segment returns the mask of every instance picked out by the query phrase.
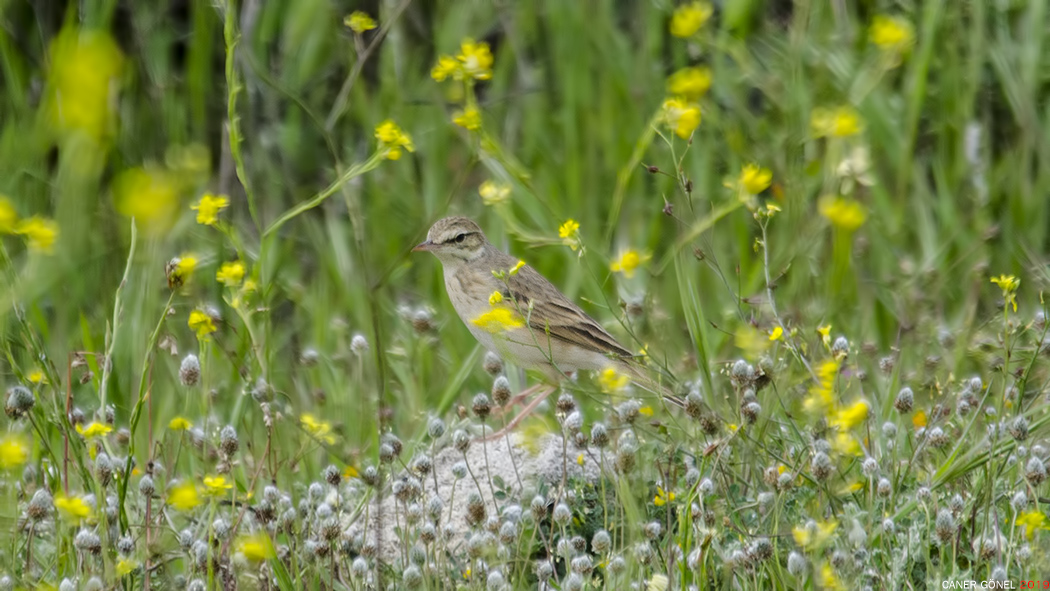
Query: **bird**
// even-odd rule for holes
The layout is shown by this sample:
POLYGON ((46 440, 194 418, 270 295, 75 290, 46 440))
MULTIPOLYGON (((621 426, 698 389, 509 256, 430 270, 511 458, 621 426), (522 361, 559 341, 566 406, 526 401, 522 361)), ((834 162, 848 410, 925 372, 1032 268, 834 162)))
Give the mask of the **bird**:
POLYGON ((519 401, 533 392, 540 392, 521 414, 510 421, 504 431, 518 423, 569 374, 579 371, 606 371, 611 368, 621 375, 625 375, 640 386, 677 402, 665 386, 649 378, 636 354, 621 344, 599 324, 535 269, 491 244, 479 226, 468 217, 452 216, 437 220, 429 230, 425 240, 411 250, 433 253, 442 264, 446 291, 456 312, 475 338, 484 346, 518 367, 539 372, 546 382, 525 390, 513 399, 519 401))

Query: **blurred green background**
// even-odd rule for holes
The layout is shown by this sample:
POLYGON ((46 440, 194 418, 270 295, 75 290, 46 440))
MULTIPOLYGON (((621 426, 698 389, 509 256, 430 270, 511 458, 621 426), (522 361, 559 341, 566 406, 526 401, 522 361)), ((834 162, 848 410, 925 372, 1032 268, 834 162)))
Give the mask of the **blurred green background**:
MULTIPOLYGON (((16 382, 42 366, 62 390, 72 351, 104 351, 136 215, 138 240, 122 295, 108 395, 122 424, 135 402, 147 344, 168 297, 164 263, 190 251, 200 259, 194 279, 177 293, 161 336, 172 336, 180 355, 160 354, 151 374, 156 418, 183 411, 176 377, 180 356, 198 348, 185 317, 197 306, 216 306, 222 319, 207 361, 219 415, 238 425, 259 425, 244 409, 242 392, 263 377, 292 409, 324 414, 345 437, 347 462, 372 447, 376 399, 397 412, 385 413, 402 434, 414 434, 427 412, 442 412, 488 386, 476 344, 447 303, 438 261, 408 252, 435 219, 454 212, 475 218, 491 239, 536 267, 626 341, 615 320, 628 318, 651 355, 666 360, 683 380, 744 354, 770 328, 759 227, 746 207, 720 214, 737 196, 723 185, 750 162, 772 170, 773 184, 758 198, 783 208, 769 224, 770 273, 783 318, 809 336, 820 323, 862 338, 873 353, 899 348, 924 353, 924 341, 908 337, 917 328, 948 331, 960 344, 952 369, 967 369, 966 340, 997 308, 990 273, 1022 276, 1022 303, 1046 285, 1048 130, 1046 124, 1046 2, 853 2, 725 0, 699 34, 687 40, 667 33, 674 4, 665 1, 341 2, 331 0, 82 2, 0 0, 0 189, 24 220, 35 214, 56 220, 59 234, 52 253, 32 252, 18 234, 5 235, 0 320, 7 358, 0 362, 0 382, 16 382), (191 206, 206 192, 230 196, 227 220, 261 289, 253 304, 265 369, 251 359, 247 330, 224 301, 213 273, 239 253, 219 231, 196 223, 191 206), (432 80, 430 70, 440 54, 455 55, 464 37, 488 42, 494 56, 493 77, 475 86, 487 141, 451 123, 463 87, 432 80), (375 150, 374 127, 392 118, 412 137, 416 150, 350 181, 320 205, 280 227, 275 239, 260 242, 261 231, 287 210, 315 195, 375 150), (671 73, 692 64, 710 67, 713 82, 700 103, 703 119, 688 149, 656 122, 671 73), (856 232, 835 228, 817 207, 822 194, 843 193, 838 161, 856 148, 866 149, 871 165, 849 196, 867 215, 856 232), (812 111, 851 103, 863 121, 863 132, 845 142, 813 138, 812 111), (868 39, 873 17, 894 13, 913 26, 915 43, 892 60, 868 39), (627 247, 653 256, 632 279, 610 273, 608 264, 627 247), (507 204, 485 207, 477 187, 490 179, 513 186, 507 204), (584 255, 563 246, 556 229, 569 218, 579 221, 584 255), (372 14, 380 27, 356 36, 342 21, 354 9, 372 14), (239 131, 242 171, 230 149, 231 105, 239 131), (364 358, 352 354, 349 341, 358 332, 372 345, 364 358), (312 348, 325 363, 301 363, 312 348)), ((75 402, 90 412, 98 406, 98 372, 71 384, 75 402)))

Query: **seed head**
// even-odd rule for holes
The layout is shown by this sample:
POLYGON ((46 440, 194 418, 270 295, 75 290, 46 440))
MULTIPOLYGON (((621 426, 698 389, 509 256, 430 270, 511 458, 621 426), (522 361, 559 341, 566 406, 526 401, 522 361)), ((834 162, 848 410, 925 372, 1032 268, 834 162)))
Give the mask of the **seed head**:
POLYGON ((530 503, 530 511, 534 519, 534 521, 539 522, 547 515, 547 503, 543 496, 538 495, 533 497, 530 503))
POLYGON ((591 433, 591 444, 596 448, 603 449, 609 445, 609 437, 607 429, 603 423, 596 423, 592 426, 591 433))
POLYGON ((552 577, 554 570, 550 562, 546 560, 542 560, 535 563, 534 571, 539 581, 547 581, 552 577))
POLYGON ((773 556, 773 548, 772 544, 768 538, 763 537, 755 540, 748 548, 748 554, 755 560, 760 562, 767 560, 773 556))
POLYGON ((938 511, 935 523, 935 533, 938 540, 943 544, 949 544, 955 533, 956 528, 954 518, 951 513, 947 508, 943 508, 938 511))
POLYGON ((912 410, 914 402, 914 394, 911 388, 905 387, 898 392, 894 402, 894 407, 902 414, 906 414, 912 410))
POLYGON ((877 493, 881 496, 885 497, 890 495, 892 491, 892 485, 889 479, 885 478, 881 478, 877 484, 877 493))
POLYGON ((465 454, 469 448, 471 443, 471 438, 464 430, 460 429, 453 433, 453 444, 456 450, 465 454))
POLYGON ((500 375, 503 371, 503 365, 502 361, 498 355, 491 351, 487 351, 483 360, 483 369, 492 376, 500 375))
POLYGON ((479 393, 473 398, 472 409, 474 413, 480 420, 484 421, 489 415, 491 411, 491 403, 488 396, 483 393, 479 393))
POLYGON ((576 410, 577 406, 576 402, 573 396, 567 392, 563 392, 559 397, 556 403, 556 408, 558 412, 564 415, 568 414, 576 410))
POLYGON ((1018 512, 1022 511, 1027 506, 1028 502, 1027 496, 1024 491, 1019 491, 1015 493, 1010 502, 1013 509, 1018 512))
POLYGON ((369 465, 364 468, 361 472, 361 478, 364 483, 369 486, 374 487, 378 485, 380 481, 380 476, 379 472, 375 466, 369 465))
POLYGON ((824 452, 821 451, 814 454, 811 463, 811 471, 814 478, 819 481, 822 481, 828 478, 832 470, 832 463, 829 456, 824 452))
POLYGON ((6 392, 5 401, 5 412, 8 417, 14 420, 21 418, 27 414, 35 404, 35 397, 31 390, 18 385, 10 387, 6 392))
POLYGON ((832 355, 837 358, 844 358, 848 356, 849 350, 849 341, 843 336, 838 336, 832 344, 831 349, 832 355))
POLYGON ((690 418, 700 421, 704 414, 704 406, 702 396, 696 391, 691 391, 685 398, 685 411, 690 418))
POLYGON ((581 554, 572 559, 571 566, 572 571, 581 575, 587 575, 591 573, 593 569, 593 563, 589 555, 585 554, 581 554))
POLYGON ((741 415, 748 424, 754 424, 757 420, 761 412, 761 406, 756 402, 750 402, 741 409, 741 415))
POLYGON ((439 417, 432 417, 428 423, 428 434, 433 439, 437 439, 443 436, 445 432, 445 423, 439 417))
POLYGON ((179 372, 179 378, 181 383, 185 386, 189 387, 196 386, 199 382, 201 374, 201 368, 199 360, 197 356, 193 354, 188 354, 181 361, 179 372))
POLYGON ((155 487, 153 479, 149 474, 145 474, 140 480, 139 487, 139 492, 145 497, 151 497, 155 491, 155 487))
POLYGON ((1025 475, 1028 480, 1033 486, 1037 486, 1047 479, 1047 474, 1045 466, 1042 460, 1038 457, 1033 455, 1026 464, 1025 469, 1025 475))
POLYGON ((662 527, 660 523, 656 521, 653 521, 646 524, 644 529, 644 533, 647 539, 654 540, 658 538, 662 532, 662 527))
POLYGON ((96 555, 100 554, 102 548, 100 539, 98 535, 91 531, 86 529, 79 530, 74 539, 74 546, 78 549, 84 552, 96 555))
POLYGON ((451 471, 456 479, 461 479, 465 477, 468 472, 468 468, 465 462, 459 461, 452 465, 451 471))
POLYGON ((237 452, 239 448, 239 441, 237 433, 235 429, 232 425, 226 425, 220 432, 220 448, 227 457, 231 456, 237 452))
POLYGON ((626 562, 623 557, 616 556, 609 562, 608 567, 610 574, 615 575, 623 574, 626 570, 627 566, 626 562))
POLYGON ((631 445, 626 445, 620 447, 617 451, 614 462, 615 467, 618 472, 625 475, 630 473, 636 465, 636 449, 631 445))
POLYGON ((494 380, 491 392, 493 401, 498 405, 502 407, 509 401, 511 394, 511 390, 509 380, 503 375, 499 375, 494 380))
POLYGON ((591 545, 593 552, 597 554, 605 554, 611 549, 611 536, 606 530, 602 529, 596 532, 592 538, 591 545))
POLYGON ((338 486, 342 479, 340 471, 335 465, 328 465, 322 472, 322 478, 332 486, 338 486))
POLYGON ((474 492, 468 497, 467 508, 467 522, 469 526, 474 527, 484 521, 486 516, 486 511, 485 506, 481 497, 478 493, 474 492))
POLYGON ((352 352, 356 355, 360 356, 366 353, 369 349, 369 344, 365 337, 362 334, 358 333, 352 337, 350 347, 352 352))
POLYGON ((570 432, 579 432, 583 425, 583 417, 579 411, 571 411, 565 419, 563 425, 570 432))
POLYGON ((564 503, 559 503, 554 507, 553 518, 554 522, 561 526, 565 526, 571 521, 572 515, 571 509, 564 503))
POLYGON ((28 504, 26 512, 29 518, 34 521, 40 521, 49 515, 53 506, 53 501, 49 492, 45 489, 41 488, 36 491, 28 504))
POLYGON ((1028 436, 1028 421, 1023 415, 1019 415, 1011 422, 1008 431, 1015 440, 1020 442, 1026 440, 1028 436))

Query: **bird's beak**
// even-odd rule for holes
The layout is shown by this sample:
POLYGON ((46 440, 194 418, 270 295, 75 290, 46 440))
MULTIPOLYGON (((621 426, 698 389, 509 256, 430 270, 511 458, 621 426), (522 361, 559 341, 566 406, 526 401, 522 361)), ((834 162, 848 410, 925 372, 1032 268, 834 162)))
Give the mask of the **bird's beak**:
POLYGON ((435 246, 435 244, 429 240, 427 240, 415 246, 412 250, 413 252, 426 251, 431 251, 435 246))

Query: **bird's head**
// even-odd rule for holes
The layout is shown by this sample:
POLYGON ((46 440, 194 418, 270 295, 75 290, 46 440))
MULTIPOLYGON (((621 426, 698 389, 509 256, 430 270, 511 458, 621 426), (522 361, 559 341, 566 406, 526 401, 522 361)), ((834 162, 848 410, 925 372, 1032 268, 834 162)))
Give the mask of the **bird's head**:
POLYGON ((457 264, 476 259, 481 256, 488 242, 479 226, 469 218, 454 216, 441 219, 434 223, 428 232, 426 240, 413 248, 413 251, 430 251, 444 264, 457 264))

